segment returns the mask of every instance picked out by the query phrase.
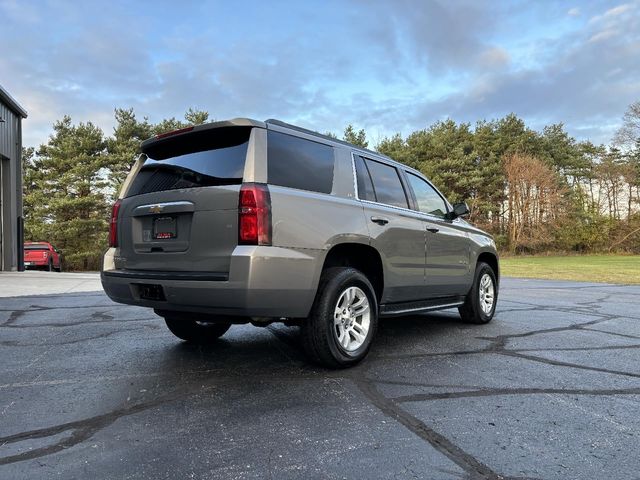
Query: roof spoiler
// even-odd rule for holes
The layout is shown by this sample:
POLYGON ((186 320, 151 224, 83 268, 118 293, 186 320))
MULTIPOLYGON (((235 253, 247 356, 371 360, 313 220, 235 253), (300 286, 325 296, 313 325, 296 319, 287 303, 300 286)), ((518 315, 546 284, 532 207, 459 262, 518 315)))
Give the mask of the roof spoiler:
POLYGON ((172 131, 161 133, 142 142, 141 147, 143 152, 147 151, 151 146, 168 138, 173 138, 195 132, 202 132, 208 130, 226 127, 232 127, 236 126, 243 127, 255 127, 266 128, 266 123, 247 118, 235 118, 230 120, 208 123, 200 125, 186 127, 172 131))

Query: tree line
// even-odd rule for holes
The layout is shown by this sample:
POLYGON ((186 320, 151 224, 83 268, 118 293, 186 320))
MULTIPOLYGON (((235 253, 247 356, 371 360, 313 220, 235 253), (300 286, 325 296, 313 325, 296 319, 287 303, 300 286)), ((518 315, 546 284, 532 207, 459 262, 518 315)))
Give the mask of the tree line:
MULTIPOLYGON (((348 124, 341 138, 357 145, 376 150, 423 172, 453 202, 466 201, 471 209, 470 221, 493 234, 500 250, 514 254, 560 252, 598 253, 610 251, 640 253, 640 102, 636 102, 625 114, 622 126, 611 145, 595 145, 588 141, 577 141, 567 133, 562 124, 547 125, 540 131, 533 130, 514 114, 493 121, 479 121, 475 125, 444 120, 405 136, 398 134, 384 138, 376 145, 370 145, 365 131, 348 124)), ((209 112, 189 109, 181 120, 172 117, 153 124, 146 118, 138 119, 132 109, 115 109, 115 130, 108 136, 91 122, 74 124, 68 115, 56 122, 49 140, 37 148, 24 148, 23 156, 25 240, 47 240, 63 251, 66 268, 74 270, 98 270, 106 247, 110 206, 136 157, 142 141, 156 134, 209 121, 209 112)))

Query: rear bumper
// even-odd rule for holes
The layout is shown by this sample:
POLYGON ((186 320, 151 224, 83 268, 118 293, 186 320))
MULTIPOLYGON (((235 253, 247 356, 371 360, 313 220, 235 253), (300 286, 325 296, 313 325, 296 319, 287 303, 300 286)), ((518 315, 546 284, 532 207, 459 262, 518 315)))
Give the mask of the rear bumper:
POLYGON ((172 272, 115 270, 109 259, 115 255, 112 250, 107 252, 101 278, 103 287, 108 296, 116 302, 167 310, 241 316, 302 318, 308 315, 316 293, 324 251, 318 250, 301 250, 276 247, 254 246, 237 246, 232 254, 229 273, 203 272, 172 272), (140 299, 140 284, 161 285, 165 301, 140 299))
POLYGON ((49 260, 25 260, 24 262, 26 267, 43 267, 48 266, 49 262, 49 260))

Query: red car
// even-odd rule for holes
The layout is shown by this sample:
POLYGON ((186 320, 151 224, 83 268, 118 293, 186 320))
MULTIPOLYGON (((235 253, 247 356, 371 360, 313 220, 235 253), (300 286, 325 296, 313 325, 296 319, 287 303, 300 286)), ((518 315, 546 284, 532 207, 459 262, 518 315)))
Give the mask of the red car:
POLYGON ((25 268, 42 269, 50 271, 62 271, 61 256, 59 252, 48 242, 24 242, 24 262, 25 268))

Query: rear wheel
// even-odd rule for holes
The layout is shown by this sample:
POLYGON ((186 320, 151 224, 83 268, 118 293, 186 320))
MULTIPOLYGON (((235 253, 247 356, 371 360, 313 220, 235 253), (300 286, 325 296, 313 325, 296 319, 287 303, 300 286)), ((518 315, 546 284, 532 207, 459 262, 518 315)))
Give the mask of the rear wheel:
POLYGON ((48 271, 51 272, 55 269, 53 269, 53 264, 52 260, 49 260, 47 268, 48 271))
POLYGON ((177 337, 188 342, 202 344, 209 343, 217 339, 223 335, 229 330, 231 323, 223 322, 204 322, 195 320, 180 316, 165 316, 165 321, 170 331, 177 337))
POLYGON ((459 308, 459 312, 463 320, 470 323, 483 324, 490 322, 494 316, 497 302, 498 290, 495 273, 489 265, 480 261, 477 265, 473 284, 467 296, 465 303, 459 308))
POLYGON ((329 368, 342 368, 354 365, 360 361, 367 355, 377 328, 377 303, 373 288, 367 278, 358 270, 346 266, 326 269, 322 274, 317 295, 309 317, 302 325, 302 338, 306 352, 313 361, 329 368))

